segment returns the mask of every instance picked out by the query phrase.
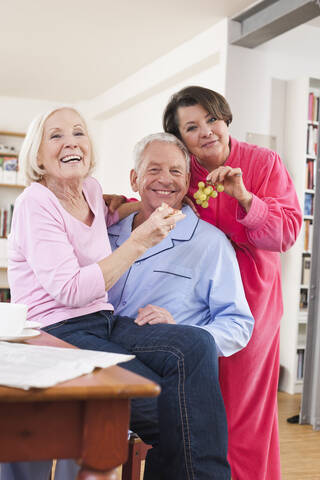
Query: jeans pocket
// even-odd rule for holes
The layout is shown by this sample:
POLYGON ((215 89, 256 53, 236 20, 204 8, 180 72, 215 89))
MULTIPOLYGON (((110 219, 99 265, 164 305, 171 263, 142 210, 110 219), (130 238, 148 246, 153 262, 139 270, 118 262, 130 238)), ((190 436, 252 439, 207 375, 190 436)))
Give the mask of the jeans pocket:
POLYGON ((64 320, 59 322, 46 326, 41 329, 45 331, 45 332, 49 332, 54 330, 66 324, 68 320, 64 320))

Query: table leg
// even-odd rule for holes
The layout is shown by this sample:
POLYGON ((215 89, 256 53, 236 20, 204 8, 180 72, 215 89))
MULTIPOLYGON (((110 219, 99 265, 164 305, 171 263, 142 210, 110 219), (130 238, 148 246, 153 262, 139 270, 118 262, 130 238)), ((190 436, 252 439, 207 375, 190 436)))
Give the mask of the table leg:
POLYGON ((84 427, 81 452, 81 468, 78 480, 116 480, 118 477, 115 469, 126 461, 128 453, 128 429, 130 413, 130 401, 127 399, 108 399, 106 400, 91 400, 86 402, 83 423, 84 427), (98 476, 100 471, 102 476, 98 476))

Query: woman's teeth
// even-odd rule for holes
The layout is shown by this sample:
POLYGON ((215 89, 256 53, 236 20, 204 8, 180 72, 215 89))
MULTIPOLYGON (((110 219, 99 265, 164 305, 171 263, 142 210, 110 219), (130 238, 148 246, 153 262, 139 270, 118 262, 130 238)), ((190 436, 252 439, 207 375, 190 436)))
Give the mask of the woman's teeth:
POLYGON ((80 161, 81 159, 81 157, 77 155, 68 155, 70 156, 63 157, 61 160, 61 162, 66 163, 73 161, 80 161))

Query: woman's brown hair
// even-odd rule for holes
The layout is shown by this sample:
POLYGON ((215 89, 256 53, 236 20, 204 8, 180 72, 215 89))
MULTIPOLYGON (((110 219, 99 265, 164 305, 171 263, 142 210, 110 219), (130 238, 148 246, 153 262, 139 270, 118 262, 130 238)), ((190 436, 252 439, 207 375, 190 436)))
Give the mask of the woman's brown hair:
POLYGON ((177 112, 179 107, 183 107, 192 106, 198 104, 202 106, 203 108, 217 119, 225 121, 228 126, 232 120, 232 113, 226 99, 220 94, 212 90, 198 86, 189 86, 179 91, 172 96, 164 111, 163 118, 163 125, 164 131, 172 134, 181 139, 179 128, 177 112))

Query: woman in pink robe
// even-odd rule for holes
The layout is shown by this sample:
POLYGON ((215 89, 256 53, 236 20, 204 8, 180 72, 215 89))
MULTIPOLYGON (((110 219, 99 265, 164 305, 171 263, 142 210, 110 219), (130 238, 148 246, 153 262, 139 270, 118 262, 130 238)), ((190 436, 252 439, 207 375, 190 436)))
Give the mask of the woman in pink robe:
POLYGON ((192 201, 200 181, 224 185, 224 191, 215 198, 210 198, 208 208, 196 205, 201 218, 218 227, 229 237, 236 251, 247 299, 255 320, 254 333, 247 347, 233 356, 220 359, 220 380, 227 413, 229 433, 229 457, 233 480, 277 480, 281 479, 277 411, 277 392, 279 369, 279 339, 280 321, 283 311, 281 285, 280 253, 289 249, 295 241, 301 227, 302 216, 293 183, 279 156, 275 152, 239 141, 229 136, 228 127, 232 120, 230 108, 224 97, 213 91, 200 87, 188 87, 173 95, 164 112, 164 129, 180 138, 192 153, 190 195, 192 201))

